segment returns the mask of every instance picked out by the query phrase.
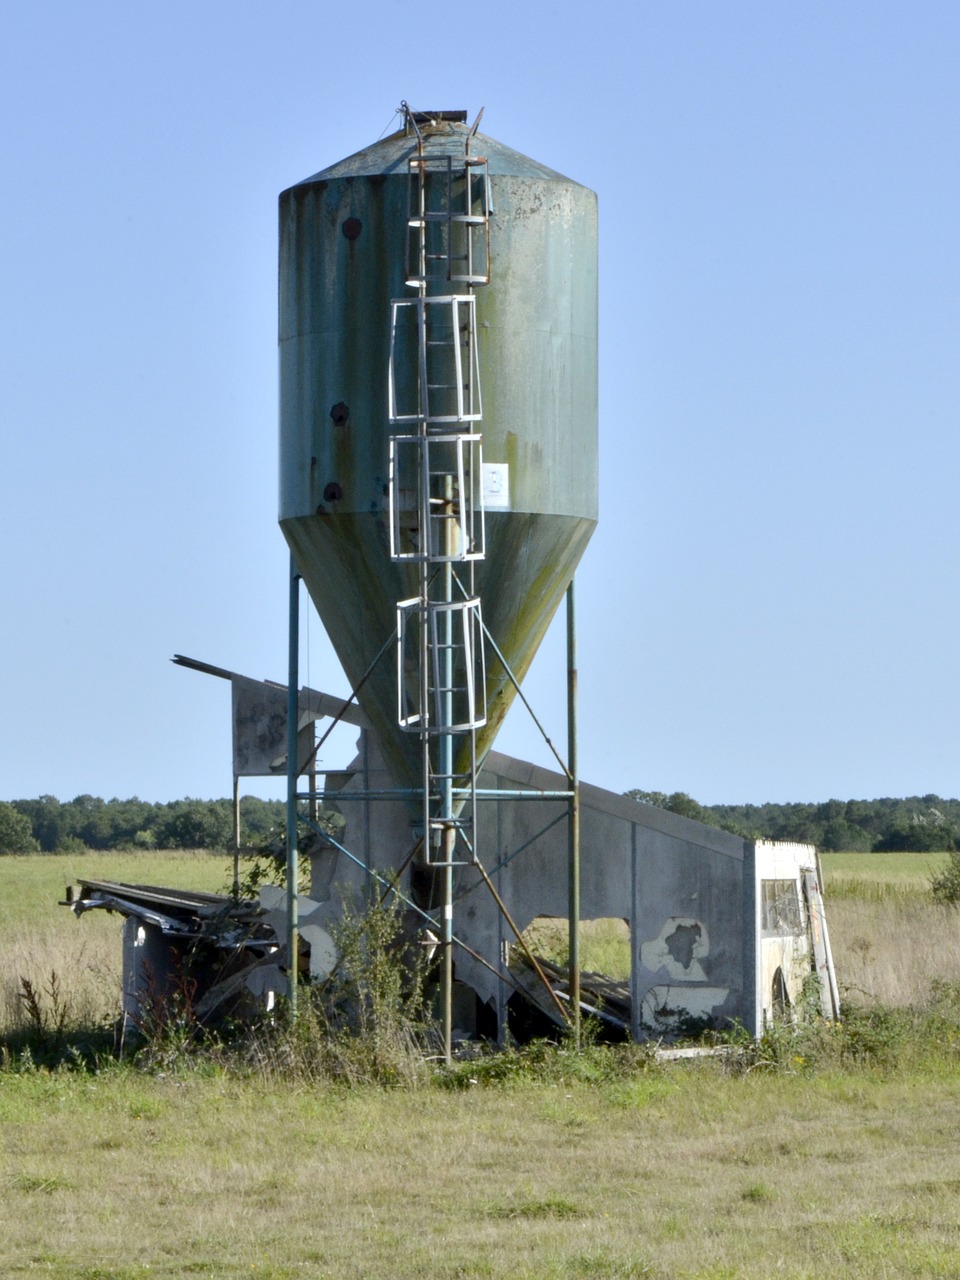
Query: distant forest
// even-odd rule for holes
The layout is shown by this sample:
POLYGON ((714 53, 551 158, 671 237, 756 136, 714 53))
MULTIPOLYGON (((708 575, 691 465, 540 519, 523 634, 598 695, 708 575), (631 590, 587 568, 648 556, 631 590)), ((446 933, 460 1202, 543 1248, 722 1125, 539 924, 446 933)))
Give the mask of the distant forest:
MULTIPOLYGON (((225 850, 233 845, 233 801, 188 799, 165 803, 150 803, 137 798, 105 800, 85 794, 65 803, 47 794, 35 800, 17 800, 0 804, 0 853, 21 852, 60 852, 123 849, 198 849, 225 850)), ((285 828, 285 801, 245 796, 240 803, 242 845, 264 845, 285 828)))
POLYGON ((643 803, 651 804, 748 838, 810 843, 825 851, 951 851, 960 847, 960 800, 942 798, 934 794, 917 797, 799 803, 748 805, 702 805, 684 792, 670 794, 633 790, 625 793, 643 803))
MULTIPOLYGON (((756 805, 702 805, 687 794, 631 790, 628 796, 749 838, 811 843, 826 851, 947 851, 960 848, 960 800, 944 799, 932 794, 919 797, 756 805)), ((0 853, 166 848, 225 850, 231 846, 233 835, 232 801, 187 799, 166 803, 100 798, 83 794, 65 803, 52 796, 0 803, 0 853)), ((267 844, 285 829, 285 802, 248 796, 241 798, 241 844, 253 846, 267 844)))

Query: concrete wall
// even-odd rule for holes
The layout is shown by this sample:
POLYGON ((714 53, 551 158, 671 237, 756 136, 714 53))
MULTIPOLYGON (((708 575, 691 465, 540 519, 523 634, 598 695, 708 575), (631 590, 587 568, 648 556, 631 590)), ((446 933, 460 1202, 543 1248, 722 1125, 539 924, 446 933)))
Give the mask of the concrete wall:
MULTIPOLYGON (((792 1006, 812 966, 808 922, 801 913, 792 932, 783 919, 775 932, 762 911, 762 883, 790 881, 801 892, 801 868, 815 866, 815 851, 808 846, 755 843, 585 783, 581 787, 581 919, 620 918, 629 924, 631 939, 632 1034, 638 1038, 674 1033, 697 1021, 726 1027, 736 1020, 756 1035, 775 1012, 773 978, 779 968, 792 1006)), ((563 775, 493 752, 488 757, 478 786, 506 793, 503 798, 480 799, 475 827, 477 852, 519 930, 539 916, 568 916, 568 841, 565 799, 540 799, 535 793, 565 790, 563 775)), ((393 786, 371 735, 363 732, 357 761, 337 779, 336 804, 348 821, 342 842, 357 860, 330 848, 313 858, 313 898, 322 905, 320 916, 334 923, 343 897, 360 897, 370 886, 367 867, 394 872, 405 864, 419 832, 413 811, 402 800, 364 800, 361 793, 393 786)), ((455 875, 454 932, 485 964, 458 947, 455 952, 456 975, 495 1011, 501 1028, 513 986, 499 978, 515 936, 476 867, 462 866, 455 875)), ((429 877, 408 866, 401 877, 401 889, 426 908, 435 907, 429 877)))
MULTIPOLYGON (((674 1031, 687 1017, 724 1023, 743 1016, 752 994, 744 951, 744 841, 727 833, 584 783, 581 788, 581 919, 621 917, 631 929, 633 1031, 636 1036, 674 1031)), ((478 847, 508 908, 521 930, 537 916, 568 916, 566 802, 507 799, 481 802, 478 847)), ((455 907, 455 932, 484 956, 499 956, 512 937, 494 901, 472 868, 463 868, 460 882, 466 897, 455 907)), ((565 786, 561 775, 491 752, 483 773, 482 786, 507 790, 559 790, 565 786)), ((506 994, 493 975, 468 956, 457 962, 457 974, 501 1007, 506 994)))
MULTIPOLYGON (((756 983, 754 1033, 759 1035, 766 1024, 796 1012, 806 998, 805 986, 816 968, 811 915, 817 904, 809 899, 819 881, 815 848, 808 845, 790 843, 756 842, 754 859, 753 927, 756 937, 756 983)), ((825 960, 831 972, 823 975, 825 988, 820 993, 820 1009, 828 1017, 838 1013, 828 939, 825 960)))

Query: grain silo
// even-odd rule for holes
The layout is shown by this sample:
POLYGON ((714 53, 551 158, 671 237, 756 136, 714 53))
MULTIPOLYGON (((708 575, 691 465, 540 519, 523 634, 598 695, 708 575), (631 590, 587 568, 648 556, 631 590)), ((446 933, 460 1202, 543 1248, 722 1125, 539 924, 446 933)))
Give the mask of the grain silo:
MULTIPOLYGON (((419 787, 422 774, 418 739, 398 725, 396 675, 391 662, 374 661, 397 625, 396 603, 419 596, 417 559, 391 557, 390 436, 482 435, 482 457, 445 439, 439 470, 449 474, 467 466, 470 492, 459 495, 476 537, 485 532, 485 555, 471 562, 472 584, 492 646, 486 646, 486 722, 477 728, 477 757, 482 762, 514 698, 513 677, 522 680, 589 539, 597 518, 597 282, 595 193, 469 127, 463 112, 407 113, 403 130, 289 188, 280 198, 280 348, 281 354, 280 521, 296 563, 353 687, 367 676, 359 696, 399 783, 419 787), (416 351, 418 322, 428 329, 426 353, 416 351), (456 392, 424 386, 434 376, 456 392), (461 355, 458 378, 446 377, 461 355), (458 343, 444 345, 456 325, 458 343)), ((403 474, 416 471, 420 455, 412 442, 395 448, 395 538, 417 541, 416 500, 403 474)))

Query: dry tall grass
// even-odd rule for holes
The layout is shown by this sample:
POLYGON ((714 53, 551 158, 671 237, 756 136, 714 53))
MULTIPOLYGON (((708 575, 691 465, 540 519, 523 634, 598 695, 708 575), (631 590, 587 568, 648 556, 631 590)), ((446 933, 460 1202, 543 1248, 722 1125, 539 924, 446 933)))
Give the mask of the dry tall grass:
POLYGON ((849 896, 827 902, 828 921, 839 983, 858 1003, 877 1004, 899 1007, 924 1004, 935 981, 960 983, 960 912, 957 908, 933 903, 929 895, 890 895, 885 899, 866 900, 849 896))
POLYGON ((180 852, 160 853, 159 852, 12 856, 0 857, 0 1035, 23 1027, 24 1008, 21 996, 24 979, 40 994, 47 1009, 51 1006, 50 986, 55 981, 58 999, 66 1009, 68 1027, 90 1027, 108 1025, 120 1015, 121 918, 101 911, 90 912, 79 919, 61 905, 67 883, 75 882, 80 876, 211 890, 221 890, 227 878, 227 856, 180 852))
MULTIPOLYGON (((47 988, 54 973, 72 1026, 104 1024, 118 1016, 120 1000, 120 919, 97 911, 77 920, 59 904, 65 885, 80 875, 212 890, 222 889, 230 878, 227 855, 149 853, 0 857, 0 1034, 22 1025, 21 981, 26 978, 38 992, 47 988)), ((929 881, 944 859, 937 855, 837 855, 824 856, 828 921, 840 986, 860 1002, 899 1006, 924 1003, 935 980, 960 982, 960 910, 933 904, 929 881)), ((595 921, 583 924, 583 967, 626 977, 629 963, 628 931, 622 922, 595 921)), ((541 920, 531 929, 541 950, 566 954, 566 922, 541 920)))
POLYGON ((81 927, 63 911, 61 920, 38 928, 23 925, 4 931, 0 944, 0 1033, 24 1026, 25 1013, 21 996, 24 980, 41 995, 46 1008, 60 1002, 66 1011, 68 1024, 73 1027, 102 1026, 116 1019, 120 1012, 120 941, 117 917, 84 921, 81 927))
POLYGON ((857 1003, 895 1007, 920 1006, 928 1000, 934 982, 960 983, 960 909, 934 903, 930 883, 946 862, 946 854, 899 853, 895 854, 824 854, 825 894, 828 923, 840 987, 857 1003))

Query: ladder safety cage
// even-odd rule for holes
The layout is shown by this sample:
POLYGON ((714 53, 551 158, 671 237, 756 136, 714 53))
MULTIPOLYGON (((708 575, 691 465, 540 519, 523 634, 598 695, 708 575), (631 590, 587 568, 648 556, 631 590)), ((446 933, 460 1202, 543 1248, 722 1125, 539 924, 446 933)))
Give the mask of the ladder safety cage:
POLYGON ((433 701, 435 733, 465 733, 486 724, 485 687, 486 681, 480 605, 479 597, 466 600, 428 603, 429 644, 432 672, 432 687, 429 692, 433 701))
POLYGON ((419 596, 397 602, 397 624, 396 628, 398 692, 397 714, 400 727, 408 731, 423 732, 428 721, 428 708, 425 696, 426 684, 422 679, 424 632, 422 624, 424 609, 423 599, 419 596))
POLYGON ((407 243, 406 284, 413 289, 437 282, 482 285, 489 283, 491 197, 487 162, 485 157, 419 154, 409 159, 409 195, 407 243))
POLYGON ((474 295, 444 295, 393 300, 391 304, 391 338, 388 377, 389 416, 392 423, 423 423, 428 431, 433 425, 480 421, 482 415, 474 295))
POLYGON ((476 852, 469 838, 472 827, 472 818, 443 819, 435 818, 429 820, 428 826, 430 835, 424 846, 425 865, 430 868, 453 866, 476 865, 478 861, 476 852), (448 833, 452 835, 453 855, 449 860, 443 856, 447 842, 444 838, 448 833), (458 849, 464 849, 466 856, 457 857, 458 849))
POLYGON ((476 432, 438 435, 393 435, 389 442, 389 460, 390 556, 395 561, 434 562, 483 560, 485 553, 485 525, 481 486, 482 468, 482 436, 476 432), (424 538, 422 522, 425 518, 427 532, 424 538))
POLYGON ((397 604, 398 686, 398 722, 403 729, 434 737, 470 732, 486 724, 486 675, 480 600, 476 598, 460 601, 427 601, 419 596, 397 604), (427 662, 420 660, 425 646, 427 662))

